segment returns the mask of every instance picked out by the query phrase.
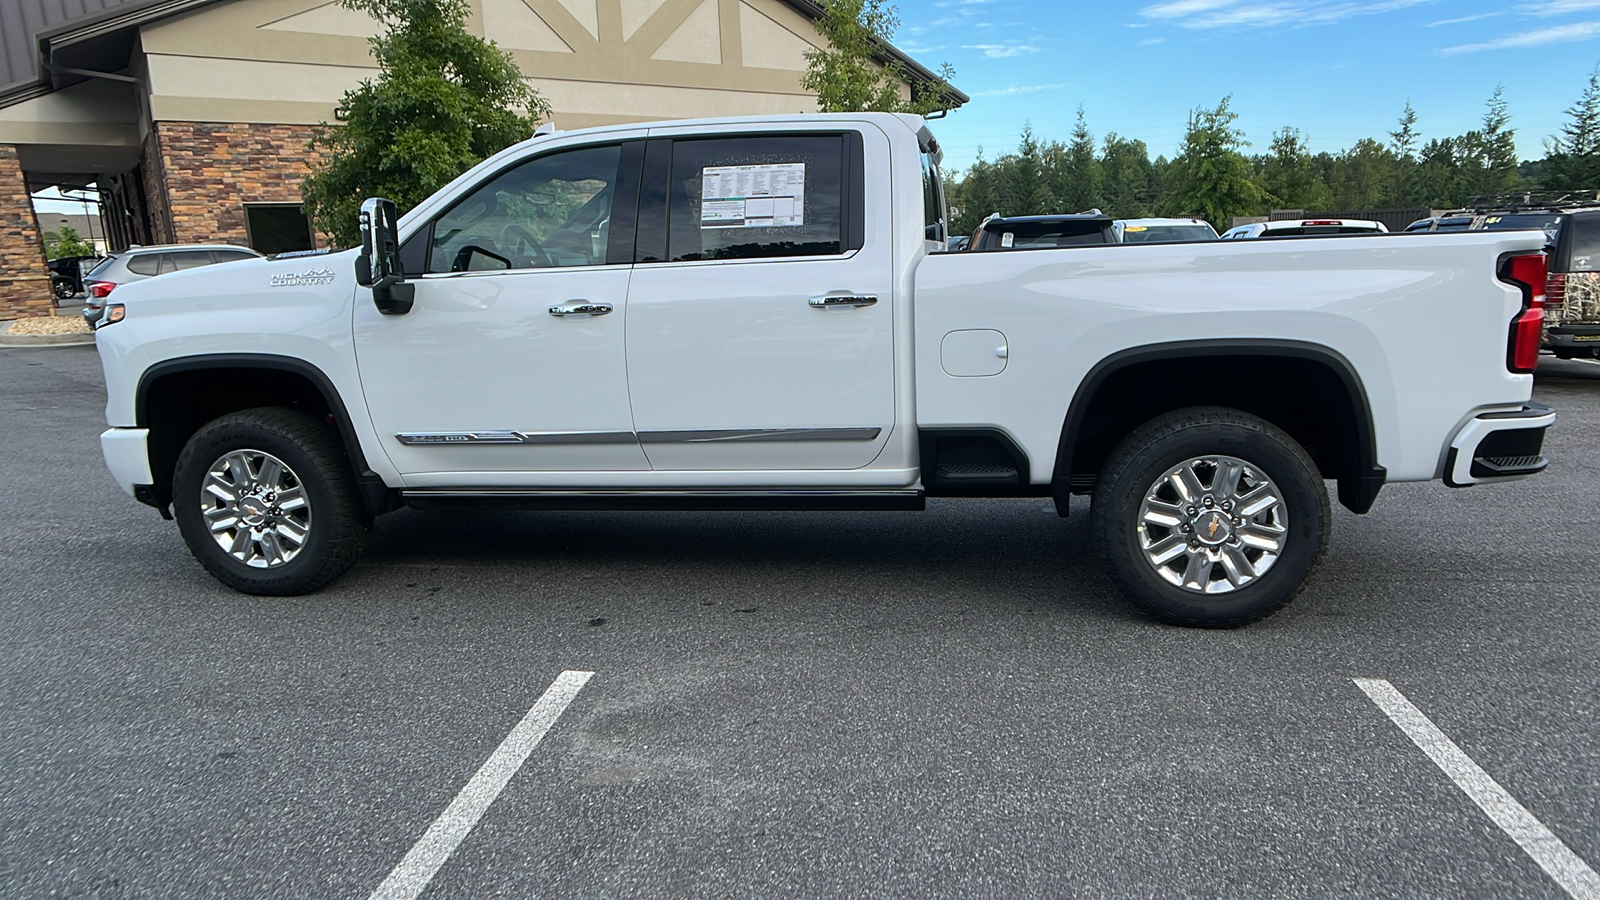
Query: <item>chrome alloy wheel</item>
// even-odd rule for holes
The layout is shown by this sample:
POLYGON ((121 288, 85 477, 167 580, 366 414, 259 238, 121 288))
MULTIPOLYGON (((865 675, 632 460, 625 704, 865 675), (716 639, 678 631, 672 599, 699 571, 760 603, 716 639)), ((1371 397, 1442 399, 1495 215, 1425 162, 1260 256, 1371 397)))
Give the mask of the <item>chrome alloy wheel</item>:
POLYGON ((1197 594, 1224 594, 1240 589, 1264 575, 1282 555, 1288 537, 1288 518, 1283 493, 1271 479, 1246 460, 1226 456, 1193 457, 1166 471, 1147 491, 1139 511, 1137 529, 1140 549, 1148 563, 1167 582, 1197 594))
POLYGON ((303 484, 294 471, 280 459, 262 450, 246 449, 229 452, 211 463, 201 487, 201 508, 209 530, 219 546, 233 558, 255 568, 275 568, 289 563, 306 547, 312 525, 312 511, 304 492, 303 484))

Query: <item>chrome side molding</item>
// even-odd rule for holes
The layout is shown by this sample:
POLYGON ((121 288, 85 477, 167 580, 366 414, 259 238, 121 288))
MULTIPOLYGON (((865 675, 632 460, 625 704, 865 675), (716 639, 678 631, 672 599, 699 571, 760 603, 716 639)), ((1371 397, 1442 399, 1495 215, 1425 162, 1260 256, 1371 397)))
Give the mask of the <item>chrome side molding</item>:
POLYGON ((400 443, 411 446, 523 444, 548 445, 642 443, 650 444, 728 442, 871 441, 882 435, 883 429, 876 427, 851 428, 733 429, 711 430, 658 431, 637 433, 622 431, 560 432, 479 431, 434 433, 401 433, 394 435, 400 443))

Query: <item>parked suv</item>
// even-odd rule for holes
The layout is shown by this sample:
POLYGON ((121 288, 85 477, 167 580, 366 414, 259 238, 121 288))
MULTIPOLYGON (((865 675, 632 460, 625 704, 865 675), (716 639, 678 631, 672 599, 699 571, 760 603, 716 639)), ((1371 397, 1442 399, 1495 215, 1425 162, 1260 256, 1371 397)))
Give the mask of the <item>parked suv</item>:
POLYGON ((1600 358, 1600 207, 1572 211, 1562 216, 1556 227, 1556 238, 1549 252, 1550 271, 1546 292, 1546 326, 1544 346, 1561 358, 1600 358))
POLYGON ((1369 220, 1318 218, 1261 222, 1237 226, 1224 233, 1220 239, 1229 240, 1264 238, 1362 234, 1387 233, 1389 229, 1381 222, 1369 220))
POLYGON ((1092 210, 1084 213, 1012 217, 991 216, 978 226, 966 250, 975 251, 1026 249, 1041 249, 1114 243, 1113 219, 1098 210, 1092 210))
POLYGON ((1217 232, 1206 220, 1196 217, 1181 217, 1177 218, 1148 218, 1117 220, 1113 227, 1115 240, 1124 243, 1151 243, 1205 241, 1218 240, 1217 232))
POLYGON ((184 245, 134 246, 120 253, 109 255, 83 277, 87 303, 82 313, 91 326, 101 318, 106 297, 119 285, 173 272, 224 262, 262 258, 262 254, 249 248, 225 244, 190 244, 184 245))

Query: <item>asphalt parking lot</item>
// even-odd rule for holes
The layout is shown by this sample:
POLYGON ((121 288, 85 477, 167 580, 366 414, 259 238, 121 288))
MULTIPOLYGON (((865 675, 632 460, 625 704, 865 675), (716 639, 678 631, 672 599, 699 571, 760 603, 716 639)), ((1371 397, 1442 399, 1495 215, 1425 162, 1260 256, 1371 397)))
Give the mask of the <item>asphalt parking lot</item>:
POLYGON ((311 598, 251 598, 222 589, 188 556, 174 526, 119 492, 98 455, 104 393, 94 348, 0 350, 0 897, 196 897, 431 897, 1586 897, 1581 869, 1564 889, 1352 679, 1389 683, 1585 868, 1600 866, 1600 410, 1600 363, 1550 361, 1535 394, 1559 410, 1547 474, 1521 484, 1456 491, 1437 485, 1389 485, 1368 517, 1337 510, 1330 557, 1304 595, 1277 617, 1238 632, 1191 631, 1155 625, 1131 612, 1090 555, 1085 504, 1063 521, 1041 501, 932 501, 926 513, 397 513, 379 520, 372 553, 344 579, 311 598), (595 673, 551 700, 535 704, 565 672, 595 673), (426 833, 440 866, 405 867, 426 833))

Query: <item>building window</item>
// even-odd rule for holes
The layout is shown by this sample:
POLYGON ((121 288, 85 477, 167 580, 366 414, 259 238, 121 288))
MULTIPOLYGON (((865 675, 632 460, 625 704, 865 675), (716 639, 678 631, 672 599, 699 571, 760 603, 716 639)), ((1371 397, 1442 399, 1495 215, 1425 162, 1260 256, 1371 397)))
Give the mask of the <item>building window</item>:
POLYGON ((298 204, 245 205, 246 228, 248 245, 263 254, 268 255, 292 251, 301 251, 315 249, 315 239, 308 219, 302 207, 298 204))

